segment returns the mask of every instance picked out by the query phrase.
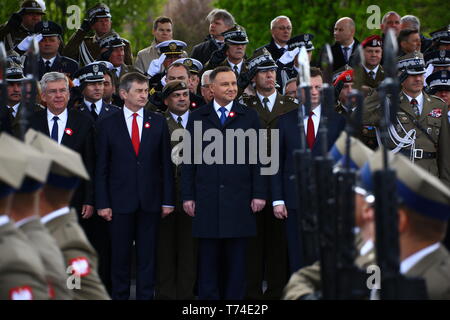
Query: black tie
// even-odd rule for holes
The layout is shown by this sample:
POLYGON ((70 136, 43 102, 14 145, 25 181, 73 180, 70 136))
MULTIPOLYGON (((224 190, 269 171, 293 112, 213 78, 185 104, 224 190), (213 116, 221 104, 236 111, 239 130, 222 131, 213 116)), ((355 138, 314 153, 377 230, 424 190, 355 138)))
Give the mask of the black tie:
POLYGON ((46 61, 45 62, 45 73, 47 73, 51 71, 50 68, 50 61, 48 60, 46 61))
POLYGON ((96 105, 97 104, 93 103, 91 105, 91 113, 95 121, 96 119, 97 121, 98 115, 96 111, 96 105))
POLYGON ((375 79, 375 76, 374 78, 375 74, 373 71, 371 71, 369 72, 369 76, 371 79, 375 79))
POLYGON ((265 110, 270 112, 268 105, 269 99, 266 97, 263 98, 263 102, 264 108, 265 110))
POLYGON ((237 79, 239 75, 239 73, 238 66, 236 65, 234 65, 233 69, 236 76, 237 79))
POLYGON ((349 53, 350 47, 345 47, 343 48, 344 56, 346 64, 348 64, 349 60, 349 53))
POLYGON ((182 118, 183 117, 179 116, 178 115, 177 122, 180 127, 183 127, 182 122, 182 118))
POLYGON ((416 116, 416 118, 419 118, 420 116, 420 111, 419 109, 417 100, 413 98, 410 102, 412 109, 416 116))

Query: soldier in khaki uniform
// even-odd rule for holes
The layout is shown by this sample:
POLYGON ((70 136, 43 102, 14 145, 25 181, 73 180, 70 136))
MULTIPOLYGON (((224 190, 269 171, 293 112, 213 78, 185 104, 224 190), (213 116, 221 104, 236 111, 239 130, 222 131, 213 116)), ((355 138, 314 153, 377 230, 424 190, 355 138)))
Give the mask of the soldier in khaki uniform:
POLYGON ((362 65, 355 67, 356 71, 355 82, 355 87, 359 90, 363 90, 366 94, 372 89, 378 88, 379 84, 383 81, 385 77, 384 70, 380 63, 382 58, 382 42, 381 37, 377 35, 373 35, 366 38, 361 44, 363 51, 364 60, 362 65))
MULTIPOLYGON (((247 285, 247 299, 279 299, 283 288, 288 278, 288 264, 285 222, 276 218, 273 214, 272 203, 268 200, 265 208, 256 215, 257 231, 257 236, 249 241, 248 254, 247 285), (267 290, 262 293, 262 283, 265 278, 267 282, 267 290)), ((256 96, 250 96, 243 98, 247 107, 255 109, 258 113, 262 129, 267 129, 267 146, 269 155, 271 151, 270 130, 276 128, 278 117, 297 108, 292 97, 283 96, 275 89, 277 65, 265 48, 256 52, 254 56, 249 61, 249 65, 253 70, 254 77, 250 80, 254 83, 256 90, 256 96)))
MULTIPOLYGON (((197 241, 192 235, 192 218, 183 209, 182 202, 180 197, 181 161, 182 154, 181 145, 178 141, 172 141, 172 160, 174 163, 174 168, 176 192, 176 205, 174 211, 167 216, 163 216, 159 226, 159 233, 157 253, 156 294, 156 299, 185 300, 194 299, 194 288, 196 279, 197 267, 197 241)), ((178 129, 184 129, 188 123, 190 102, 189 99, 189 91, 188 87, 184 81, 174 80, 165 85, 162 92, 162 98, 167 108, 164 114, 171 134, 178 129)))
MULTIPOLYGON (((399 152, 410 158, 414 162, 432 174, 439 177, 444 183, 450 186, 450 137, 448 113, 448 106, 439 98, 428 94, 423 91, 423 75, 425 71, 423 58, 420 52, 403 56, 398 58, 398 66, 401 85, 401 92, 399 98, 399 107, 396 120, 389 129, 390 139, 387 147, 395 153, 399 152)), ((365 99, 365 106, 363 110, 363 125, 378 126, 382 115, 378 93, 375 91, 365 99)))
MULTIPOLYGON (((397 183, 397 194, 399 199, 398 212, 398 222, 400 253, 400 272, 406 276, 424 278, 429 299, 450 300, 450 254, 440 242, 444 239, 450 214, 450 189, 438 179, 417 165, 412 164, 407 158, 399 154, 389 154, 389 167, 396 171, 397 183)), ((370 188, 373 184, 372 177, 373 172, 383 167, 383 158, 382 151, 377 151, 367 165, 363 167, 361 174, 363 187, 370 192, 374 191, 370 188)))
POLYGON ((22 2, 21 9, 17 12, 12 14, 7 23, 1 26, 0 27, 0 41, 4 42, 5 44, 6 51, 10 51, 25 38, 33 34, 35 24, 36 24, 42 20, 43 15, 45 15, 45 10, 36 0, 27 0, 22 2))
MULTIPOLYGON (((356 265, 364 270, 370 265, 375 263, 374 238, 374 213, 373 204, 367 196, 367 192, 361 188, 355 187, 355 223, 359 230, 355 240, 355 246, 359 255, 355 260, 356 265)), ((321 289, 321 270, 320 262, 319 261, 309 266, 302 268, 292 275, 284 290, 283 295, 283 300, 314 299, 320 296, 319 292, 321 289)), ((350 141, 351 145, 350 162, 352 168, 357 169, 363 166, 366 161, 373 155, 373 151, 368 148, 361 142, 351 136, 350 141)), ((337 166, 342 166, 344 160, 346 133, 342 133, 331 150, 330 153, 337 166)))
MULTIPOLYGON (((111 16, 109 8, 105 4, 99 3, 87 11, 87 17, 83 22, 80 28, 72 36, 63 50, 63 55, 73 59, 79 62, 80 66, 84 66, 93 62, 99 58, 101 52, 99 42, 104 36, 114 32, 111 28, 111 16), (88 37, 87 35, 92 28, 96 35, 88 37)), ((132 65, 133 61, 132 53, 130 44, 127 40, 123 39, 124 43, 124 59, 126 65, 132 65)))
POLYGON ((3 138, 0 142, 0 148, 2 151, 0 154, 0 257, 0 300, 40 300, 49 298, 48 286, 45 277, 44 267, 40 258, 30 244, 30 240, 16 227, 6 214, 10 209, 14 188, 19 188, 24 181, 28 163, 26 158, 23 153, 19 153, 8 143, 3 138))
POLYGON ((65 265, 69 274, 74 278, 67 279, 68 288, 73 290, 73 295, 75 300, 84 299, 95 300, 110 299, 99 277, 97 270, 98 266, 97 255, 80 226, 74 209, 68 208, 71 198, 80 178, 89 180, 89 176, 84 166, 80 155, 65 147, 58 144, 47 136, 30 129, 26 135, 26 142, 47 155, 53 160, 49 176, 41 194, 39 205, 41 221, 56 241, 63 254, 65 265))
POLYGON ((13 197, 11 208, 8 214, 12 220, 16 222, 16 227, 20 229, 27 237, 31 246, 39 255, 44 266, 49 295, 51 299, 64 300, 72 300, 72 292, 67 288, 66 281, 68 276, 65 272, 64 260, 61 252, 55 241, 50 235, 40 221, 38 209, 39 193, 44 183, 46 182, 51 163, 51 159, 35 149, 8 135, 2 134, 0 137, 0 141, 11 146, 15 152, 22 154, 27 160, 26 177, 24 181, 13 197))

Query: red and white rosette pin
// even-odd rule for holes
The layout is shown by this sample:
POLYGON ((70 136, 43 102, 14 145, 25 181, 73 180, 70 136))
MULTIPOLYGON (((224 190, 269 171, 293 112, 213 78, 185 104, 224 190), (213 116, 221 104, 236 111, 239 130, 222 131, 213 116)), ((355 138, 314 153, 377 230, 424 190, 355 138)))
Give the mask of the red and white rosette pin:
POLYGON ((72 273, 78 276, 83 277, 89 275, 91 271, 88 259, 85 257, 79 257, 69 260, 69 264, 72 268, 72 273))
POLYGON ((73 130, 70 128, 66 128, 64 131, 67 135, 72 136, 73 134, 73 130))
POLYGON ((150 123, 148 122, 147 121, 144 125, 144 129, 145 128, 147 129, 151 127, 150 123))

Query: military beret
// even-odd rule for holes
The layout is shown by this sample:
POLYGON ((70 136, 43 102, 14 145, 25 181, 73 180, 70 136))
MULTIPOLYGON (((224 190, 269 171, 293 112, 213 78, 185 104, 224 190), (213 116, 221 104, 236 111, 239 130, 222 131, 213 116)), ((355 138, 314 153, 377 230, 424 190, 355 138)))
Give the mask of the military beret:
POLYGON ((299 48, 303 46, 304 46, 307 51, 311 51, 315 49, 313 45, 312 40, 314 37, 314 35, 308 33, 304 34, 298 35, 292 38, 287 42, 288 48, 288 50, 292 50, 298 47, 299 48))
POLYGON ((62 27, 58 24, 52 21, 41 21, 36 24, 34 28, 34 32, 37 33, 42 34, 43 37, 58 36, 62 36, 63 32, 62 27))
POLYGON ((430 32, 430 36, 431 36, 433 41, 444 44, 450 44, 450 25, 448 25, 444 27, 433 32, 430 32))
POLYGON ((336 166, 341 167, 345 167, 345 161, 349 160, 349 167, 358 170, 370 159, 374 152, 359 140, 355 138, 350 136, 350 155, 348 159, 346 152, 346 142, 348 134, 346 132, 342 132, 330 150, 330 155, 334 161, 336 166))
POLYGON ((188 70, 192 73, 199 73, 203 68, 203 64, 199 61, 195 59, 191 58, 180 58, 173 62, 172 64, 176 63, 180 63, 184 65, 190 69, 188 70))
MULTIPOLYGON (((389 152, 388 157, 389 167, 396 171, 396 186, 399 203, 408 207, 418 213, 427 217, 443 221, 447 221, 450 217, 450 189, 443 184, 439 179, 420 167, 414 164, 407 158, 401 154, 389 152)), ((373 194, 374 190, 373 173, 383 168, 383 153, 380 148, 365 165, 361 168, 360 173, 362 187, 373 194)))
POLYGON ((353 68, 346 64, 342 67, 336 70, 333 74, 332 80, 334 84, 335 83, 337 78, 343 73, 349 70, 353 70, 351 69, 353 68))
POLYGON ((436 50, 427 53, 424 55, 424 59, 426 63, 427 66, 431 64, 434 66, 443 67, 445 67, 450 66, 450 50, 436 50))
MULTIPOLYGON (((75 189, 77 186, 80 178, 82 179, 89 180, 89 175, 85 167, 80 154, 60 144, 43 134, 32 129, 29 129, 25 136, 25 142, 35 148, 47 155, 52 161, 48 178, 46 183, 56 187, 69 190, 75 189)), ((66 127, 65 134, 73 134, 72 129, 66 127)))
POLYGON ((26 0, 21 4, 21 8, 18 13, 24 14, 31 13, 35 13, 45 15, 45 9, 46 9, 44 1, 26 0))
POLYGON ((446 70, 442 70, 440 71, 434 72, 427 77, 426 80, 429 89, 428 89, 430 94, 434 94, 438 91, 450 91, 450 71, 446 70))
POLYGON ((126 46, 124 41, 117 33, 113 32, 106 35, 101 38, 98 42, 99 46, 102 48, 113 48, 126 46))
POLYGON ((6 80, 9 82, 17 82, 25 80, 26 78, 24 77, 23 68, 20 66, 18 66, 16 65, 6 69, 6 80))
POLYGON ((163 100, 170 96, 170 94, 176 91, 180 90, 184 90, 189 89, 184 81, 175 80, 177 81, 172 81, 167 83, 164 87, 162 91, 162 98, 163 100))
MULTIPOLYGON (((4 139, 1 139, 0 144, 0 150, 3 150, 0 153, 0 199, 6 196, 21 186, 24 180, 26 175, 27 165, 28 165, 26 156, 22 153, 16 152, 14 147, 4 139)), ((2 135, 6 135, 4 132, 2 135)))
POLYGON ((248 44, 249 42, 245 29, 242 26, 236 25, 235 26, 228 30, 222 33, 222 35, 224 38, 225 43, 238 45, 239 44, 248 44))
POLYGON ((277 66, 271 55, 267 49, 263 47, 261 48, 256 50, 251 58, 248 63, 248 69, 250 70, 254 68, 258 70, 262 70, 277 69, 277 66))
POLYGON ((415 53, 411 53, 398 57, 397 60, 397 67, 399 71, 405 71, 407 74, 412 75, 424 74, 426 72, 425 68, 425 64, 422 53, 417 52, 413 52, 415 53))
POLYGON ((99 3, 89 9, 87 13, 88 17, 87 19, 91 21, 92 21, 97 18, 111 18, 110 10, 108 6, 107 5, 102 3, 99 3))
POLYGON ((364 48, 369 47, 382 47, 382 40, 380 36, 376 35, 373 35, 368 37, 361 42, 361 46, 364 48))
POLYGON ((343 81, 344 83, 348 83, 353 82, 353 75, 354 71, 353 69, 349 69, 339 74, 339 75, 335 80, 333 83, 334 87, 335 86, 337 85, 339 81, 343 81))
POLYGON ((183 49, 187 47, 187 45, 185 42, 177 40, 168 40, 162 42, 155 46, 160 50, 161 54, 172 55, 178 55, 183 53, 183 49))

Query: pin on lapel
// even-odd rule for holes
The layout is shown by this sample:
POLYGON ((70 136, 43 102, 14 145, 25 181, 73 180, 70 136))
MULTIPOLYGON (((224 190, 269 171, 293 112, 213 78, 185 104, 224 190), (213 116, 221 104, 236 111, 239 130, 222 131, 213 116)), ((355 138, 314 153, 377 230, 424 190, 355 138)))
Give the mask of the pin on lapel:
POLYGON ((145 128, 147 129, 151 127, 151 126, 149 122, 146 122, 144 125, 145 128))
POLYGON ((235 116, 235 112, 230 111, 232 112, 229 113, 229 117, 232 118, 235 116))
POLYGON ((64 131, 67 135, 72 136, 73 134, 73 130, 69 128, 66 128, 64 131))

